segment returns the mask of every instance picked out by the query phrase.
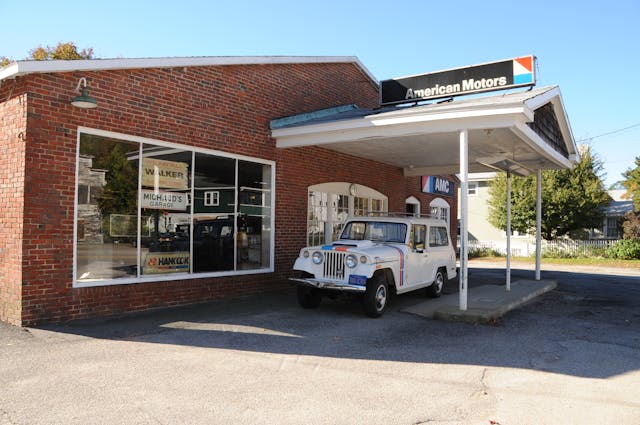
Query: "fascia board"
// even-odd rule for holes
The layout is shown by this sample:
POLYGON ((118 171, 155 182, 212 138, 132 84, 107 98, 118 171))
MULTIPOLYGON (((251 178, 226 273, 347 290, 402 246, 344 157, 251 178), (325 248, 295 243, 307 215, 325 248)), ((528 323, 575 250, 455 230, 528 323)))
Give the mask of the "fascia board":
POLYGON ((124 69, 184 67, 195 66, 253 65, 321 63, 354 63, 375 85, 379 85, 378 81, 356 56, 221 56, 213 57, 181 57, 159 58, 132 58, 110 59, 70 60, 42 61, 17 61, 0 70, 0 80, 32 73, 47 73, 81 71, 94 71, 124 69))
POLYGON ((476 109, 469 109, 429 112, 418 114, 408 114, 400 116, 378 116, 374 115, 367 117, 373 126, 390 125, 401 125, 420 122, 430 122, 452 120, 461 120, 469 118, 486 117, 511 116, 527 113, 527 111, 520 106, 502 106, 490 108, 476 109))
POLYGON ((440 113, 404 114, 400 115, 394 114, 388 116, 372 115, 363 118, 337 121, 312 125, 306 125, 272 130, 272 137, 276 139, 276 146, 282 148, 353 141, 371 138, 392 137, 400 137, 413 135, 460 131, 462 129, 478 129, 511 127, 520 120, 532 117, 528 110, 520 105, 519 107, 456 111, 440 113))
POLYGON ((577 154, 578 150, 575 141, 569 119, 565 109, 561 94, 559 93, 557 97, 553 99, 554 107, 555 111, 561 111, 561 113, 556 112, 560 127, 569 153, 572 154, 577 154))
POLYGON ((558 96, 559 92, 558 86, 552 86, 548 90, 544 92, 531 97, 525 100, 523 104, 527 105, 530 109, 534 110, 550 102, 554 97, 558 96))
POLYGON ((1 69, 0 70, 0 82, 5 79, 11 78, 16 76, 18 73, 19 68, 19 64, 16 62, 14 62, 1 69))

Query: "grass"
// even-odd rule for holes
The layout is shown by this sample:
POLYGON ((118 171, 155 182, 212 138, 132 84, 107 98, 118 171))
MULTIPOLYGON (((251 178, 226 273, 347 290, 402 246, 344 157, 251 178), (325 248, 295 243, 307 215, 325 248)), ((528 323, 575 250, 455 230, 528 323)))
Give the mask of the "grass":
MULTIPOLYGON (((640 260, 623 260, 599 258, 542 258, 541 260, 542 264, 561 264, 559 265, 593 266, 614 267, 619 268, 632 269, 636 268, 640 270, 640 260)), ((535 258, 527 257, 512 257, 512 261, 517 262, 531 264, 535 264, 535 258)), ((494 261, 498 259, 505 259, 505 257, 477 257, 472 260, 487 261, 494 261)))

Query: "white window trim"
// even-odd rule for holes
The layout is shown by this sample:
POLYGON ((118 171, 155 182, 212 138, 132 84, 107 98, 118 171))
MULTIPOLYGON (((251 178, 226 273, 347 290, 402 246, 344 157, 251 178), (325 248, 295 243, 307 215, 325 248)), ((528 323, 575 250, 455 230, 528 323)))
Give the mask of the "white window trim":
MULTIPOLYGON (((270 210, 275 212, 276 186, 276 161, 267 160, 243 155, 233 154, 221 151, 178 144, 155 139, 131 135, 123 133, 108 131, 82 126, 77 126, 75 173, 73 243, 73 262, 72 285, 75 288, 94 287, 154 282, 163 282, 167 281, 199 279, 213 277, 235 276, 268 273, 274 273, 275 255, 275 217, 273 213, 268 225, 271 230, 270 245, 270 267, 247 270, 237 270, 217 272, 193 273, 175 273, 162 275, 144 276, 106 280, 97 280, 77 281, 77 250, 78 192, 80 153, 80 134, 87 134, 140 143, 140 149, 144 143, 186 151, 192 151, 192 158, 195 153, 201 153, 219 156, 232 159, 248 161, 259 164, 271 166, 271 178, 270 185, 272 189, 270 210)), ((138 248, 137 265, 141 264, 140 248, 138 248)), ((140 235, 140 220, 138 220, 138 235, 140 235)), ((138 195, 141 196, 140 186, 138 188, 138 195)), ((139 240, 137 246, 140 247, 139 240)))
POLYGON ((468 196, 478 196, 479 182, 475 181, 471 181, 469 183, 468 181, 468 186, 467 193, 468 191, 468 196))
POLYGON ((437 208, 441 211, 446 211, 446 217, 444 217, 445 222, 446 220, 447 225, 450 225, 451 221, 451 207, 448 202, 441 198, 435 198, 430 202, 429 206, 430 210, 433 208, 437 208))
POLYGON ((207 191, 205 192, 204 193, 204 206, 219 206, 219 204, 220 196, 219 198, 220 192, 218 191, 207 191))
POLYGON ((421 205, 420 201, 413 195, 408 197, 405 201, 405 205, 408 204, 414 205, 416 206, 415 211, 416 216, 420 218, 421 210, 421 205))

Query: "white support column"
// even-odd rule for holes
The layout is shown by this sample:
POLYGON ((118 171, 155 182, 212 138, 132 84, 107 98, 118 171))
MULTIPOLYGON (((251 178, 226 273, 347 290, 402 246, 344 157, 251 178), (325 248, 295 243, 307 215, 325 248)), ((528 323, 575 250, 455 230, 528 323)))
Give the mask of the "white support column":
POLYGON ((506 179, 507 188, 506 205, 506 213, 507 217, 506 230, 506 290, 511 292, 511 173, 507 170, 506 179))
POLYGON ((459 308, 463 311, 467 311, 467 296, 468 274, 468 130, 460 130, 459 140, 460 160, 460 255, 459 293, 459 308))
POLYGON ((536 259, 535 280, 541 280, 541 229, 542 207, 542 174, 541 170, 537 170, 536 181, 536 259))

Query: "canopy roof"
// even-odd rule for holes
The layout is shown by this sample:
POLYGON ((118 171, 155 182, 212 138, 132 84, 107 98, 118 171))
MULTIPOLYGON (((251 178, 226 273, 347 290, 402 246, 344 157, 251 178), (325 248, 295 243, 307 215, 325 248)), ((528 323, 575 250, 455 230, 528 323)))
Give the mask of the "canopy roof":
POLYGON ((558 86, 551 86, 526 91, 421 105, 372 109, 362 109, 349 105, 271 121, 272 134, 279 148, 317 146, 403 168, 405 175, 454 174, 460 170, 458 140, 460 131, 468 129, 469 151, 469 172, 485 172, 508 168, 516 174, 527 175, 535 170, 570 168, 578 155, 558 86))

